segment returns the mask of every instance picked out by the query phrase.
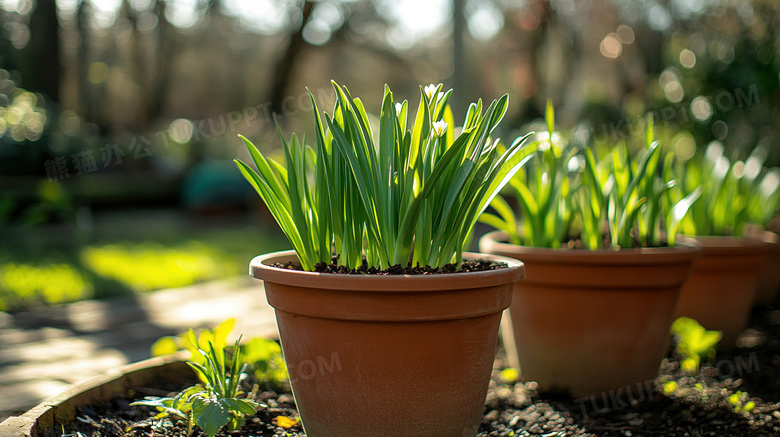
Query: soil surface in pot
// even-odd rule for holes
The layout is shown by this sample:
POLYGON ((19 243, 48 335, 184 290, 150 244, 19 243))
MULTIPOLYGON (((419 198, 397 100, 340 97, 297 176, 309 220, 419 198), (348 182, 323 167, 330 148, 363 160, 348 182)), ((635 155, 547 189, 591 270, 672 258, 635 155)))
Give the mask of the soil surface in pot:
MULTIPOLYGON (((356 269, 343 265, 338 265, 338 257, 334 256, 332 262, 329 264, 322 262, 315 264, 315 272, 322 273, 364 275, 421 275, 476 272, 483 271, 495 270, 508 267, 504 263, 482 260, 468 260, 461 263, 460 270, 455 263, 447 264, 439 268, 418 265, 414 266, 409 265, 405 267, 399 264, 383 269, 378 269, 375 267, 369 267, 365 258, 363 260, 363 265, 356 269)), ((289 262, 287 263, 276 263, 274 267, 292 270, 302 271, 300 264, 289 262)))
MULTIPOLYGON (((590 436, 621 437, 646 436, 780 436, 780 306, 760 308, 754 311, 749 328, 744 332, 735 350, 718 356, 712 361, 703 365, 699 375, 692 376, 681 371, 677 357, 671 352, 663 364, 659 376, 654 380, 588 398, 573 400, 555 396, 537 394, 535 382, 508 382, 501 379, 509 373, 500 371, 505 365, 502 350, 498 351, 483 418, 477 437, 528 436, 590 436)), ((99 437, 131 436, 136 437, 186 437, 186 427, 173 424, 166 420, 150 420, 155 412, 143 407, 129 407, 130 401, 144 397, 139 390, 134 395, 82 409, 77 422, 65 428, 66 434, 99 437)), ((305 436, 298 424, 287 428, 281 416, 297 418, 292 396, 284 390, 255 390, 254 398, 270 406, 251 418, 241 432, 220 432, 220 437, 257 436, 305 436)), ((205 436, 197 428, 193 436, 205 436)), ((246 389, 251 392, 252 383, 248 382, 246 389)))

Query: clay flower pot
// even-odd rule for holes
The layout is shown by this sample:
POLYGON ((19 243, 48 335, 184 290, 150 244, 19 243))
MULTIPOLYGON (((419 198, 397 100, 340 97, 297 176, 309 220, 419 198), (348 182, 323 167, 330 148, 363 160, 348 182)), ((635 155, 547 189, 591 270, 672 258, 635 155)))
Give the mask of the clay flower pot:
POLYGON ((148 387, 163 382, 186 380, 186 374, 191 380, 196 376, 182 359, 176 356, 154 358, 126 365, 84 382, 72 386, 62 393, 46 400, 20 416, 13 416, 0 423, 0 437, 42 437, 62 435, 62 426, 68 427, 75 419, 78 412, 76 408, 111 399, 118 395, 138 387, 148 387))
POLYGON ((538 382, 540 390, 550 392, 567 392, 575 398, 606 392, 654 379, 669 345, 670 329, 681 287, 689 275, 692 263, 700 255, 700 248, 693 246, 680 246, 669 248, 625 249, 618 251, 600 250, 535 248, 506 243, 506 234, 496 231, 486 234, 480 241, 480 251, 523 259, 527 270, 526 280, 515 284, 510 313, 521 378, 538 382))
POLYGON ((762 268, 758 275, 757 283, 754 300, 754 305, 765 305, 774 302, 777 297, 780 290, 780 236, 774 232, 766 231, 759 236, 769 245, 769 252, 762 268))
POLYGON ((462 437, 475 435, 482 415, 494 357, 501 314, 511 301, 513 284, 524 276, 523 263, 508 258, 470 254, 463 256, 505 262, 508 268, 482 272, 416 276, 341 275, 288 270, 272 266, 276 263, 298 260, 293 251, 258 256, 251 263, 251 275, 263 280, 268 301, 275 309, 282 348, 290 373, 292 390, 307 435, 311 437, 378 436, 462 437))
POLYGON ((677 310, 677 316, 687 316, 695 319, 707 329, 722 331, 723 336, 718 345, 719 350, 727 350, 734 347, 737 339, 747 323, 754 298, 760 271, 764 266, 772 246, 760 239, 750 237, 700 236, 693 238, 681 238, 680 241, 688 241, 698 243, 702 248, 702 257, 694 262, 690 280, 683 286, 677 310))

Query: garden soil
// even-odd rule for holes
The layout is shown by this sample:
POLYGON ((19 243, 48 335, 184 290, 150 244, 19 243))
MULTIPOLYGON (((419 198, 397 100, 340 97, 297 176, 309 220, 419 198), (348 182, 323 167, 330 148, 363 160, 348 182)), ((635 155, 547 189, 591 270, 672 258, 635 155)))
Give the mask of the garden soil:
MULTIPOLYGON (((539 395, 534 382, 516 382, 501 380, 505 361, 499 348, 478 437, 530 436, 588 436, 611 437, 666 436, 672 437, 717 436, 744 436, 759 437, 780 436, 780 306, 768 306, 753 312, 749 328, 742 335, 735 350, 719 355, 703 365, 698 375, 691 375, 680 370, 678 359, 671 350, 656 379, 587 398, 571 400, 563 396, 539 395)), ((143 396, 139 390, 132 399, 122 398, 81 410, 76 423, 65 429, 72 436, 107 437, 186 437, 186 427, 166 420, 152 420, 154 412, 144 407, 130 407, 130 402, 143 396)), ((219 437, 256 436, 305 436, 296 421, 297 415, 292 396, 285 390, 262 390, 248 382, 246 388, 259 401, 269 406, 251 418, 240 432, 220 432, 219 437)), ((194 436, 203 437, 197 428, 194 436)))

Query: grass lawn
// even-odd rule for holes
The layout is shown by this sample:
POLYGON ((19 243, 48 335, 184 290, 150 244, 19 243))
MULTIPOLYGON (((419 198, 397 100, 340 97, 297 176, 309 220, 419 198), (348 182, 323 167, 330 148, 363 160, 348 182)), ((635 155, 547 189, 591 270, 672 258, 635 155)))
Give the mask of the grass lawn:
POLYGON ((80 225, 47 225, 30 228, 4 229, 0 238, 0 311, 8 311, 41 304, 54 304, 94 297, 98 298, 129 293, 138 293, 188 285, 196 282, 246 274, 250 258, 265 252, 287 249, 290 245, 274 223, 246 214, 206 217, 193 215, 177 210, 134 210, 99 212, 93 216, 87 212, 79 220, 80 225))

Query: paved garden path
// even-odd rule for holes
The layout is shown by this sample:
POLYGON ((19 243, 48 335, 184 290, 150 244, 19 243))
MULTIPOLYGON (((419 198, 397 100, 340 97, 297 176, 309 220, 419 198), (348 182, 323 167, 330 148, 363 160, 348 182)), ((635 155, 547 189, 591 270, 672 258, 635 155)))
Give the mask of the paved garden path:
POLYGON ((256 336, 277 337, 273 310, 267 303, 261 282, 247 276, 151 293, 143 295, 105 300, 89 300, 61 306, 46 307, 11 315, 0 313, 0 420, 24 411, 73 384, 87 379, 123 364, 148 358, 150 347, 155 340, 164 335, 176 335, 189 328, 212 328, 228 318, 234 317, 238 320, 229 341, 241 334, 246 338, 256 336))

